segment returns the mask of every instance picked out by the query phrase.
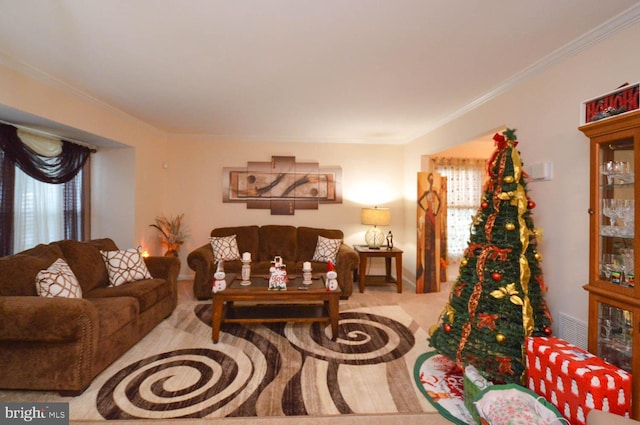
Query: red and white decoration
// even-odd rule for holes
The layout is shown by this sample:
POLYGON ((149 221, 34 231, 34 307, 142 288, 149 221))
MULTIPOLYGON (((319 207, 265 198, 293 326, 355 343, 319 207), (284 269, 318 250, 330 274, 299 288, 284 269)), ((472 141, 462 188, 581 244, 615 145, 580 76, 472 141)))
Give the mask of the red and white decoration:
POLYGON ((585 425, 587 414, 594 409, 601 410, 628 417, 630 412, 631 392, 631 374, 614 366, 574 345, 555 337, 527 337, 526 342, 526 363, 529 389, 540 395, 557 407, 561 414, 573 424, 585 425))

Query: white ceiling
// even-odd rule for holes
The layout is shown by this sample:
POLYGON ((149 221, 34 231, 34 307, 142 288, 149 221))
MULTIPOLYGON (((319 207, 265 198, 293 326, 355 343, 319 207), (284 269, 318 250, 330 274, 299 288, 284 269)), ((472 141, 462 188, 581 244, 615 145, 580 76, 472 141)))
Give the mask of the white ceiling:
POLYGON ((640 18, 640 2, 629 0, 177 0, 0 0, 0 63, 125 112, 168 134, 202 135, 215 140, 240 141, 246 140, 387 143, 405 143, 467 110, 541 68, 640 18))

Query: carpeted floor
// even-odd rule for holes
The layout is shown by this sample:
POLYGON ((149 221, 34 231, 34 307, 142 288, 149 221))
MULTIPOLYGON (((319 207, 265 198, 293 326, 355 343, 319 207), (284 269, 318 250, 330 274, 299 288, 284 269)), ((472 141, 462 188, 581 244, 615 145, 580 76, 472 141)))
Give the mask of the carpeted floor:
MULTIPOLYGON (((79 397, 63 398, 54 393, 0 391, 0 401, 69 401, 72 423, 91 423, 109 418, 125 424, 129 418, 208 418, 233 422, 233 417, 244 418, 243 423, 260 423, 261 419, 295 417, 299 424, 306 417, 317 423, 342 419, 350 423, 362 422, 373 423, 411 423, 412 417, 421 418, 420 423, 447 424, 435 411, 413 381, 413 368, 418 357, 429 349, 424 324, 435 323, 447 294, 394 294, 391 288, 368 288, 366 294, 354 294, 348 302, 341 302, 340 332, 338 342, 329 340, 326 326, 295 324, 264 326, 226 326, 218 344, 211 343, 210 303, 196 301, 188 297, 189 289, 185 287, 177 310, 138 344, 96 378, 88 390, 79 397), (427 309, 416 315, 416 309, 427 309)), ((144 424, 146 420, 136 420, 135 424, 144 424)))

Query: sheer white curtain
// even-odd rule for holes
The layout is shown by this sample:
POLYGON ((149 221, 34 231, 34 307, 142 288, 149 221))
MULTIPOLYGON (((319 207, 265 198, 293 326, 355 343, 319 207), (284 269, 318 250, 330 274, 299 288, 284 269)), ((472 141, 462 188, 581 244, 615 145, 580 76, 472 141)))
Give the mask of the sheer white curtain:
POLYGON ((483 184, 486 178, 486 160, 480 159, 454 158, 437 158, 433 158, 436 172, 447 178, 447 256, 450 261, 456 262, 461 259, 469 239, 471 222, 481 203, 483 184))
POLYGON ((43 183, 27 175, 16 166, 15 173, 14 223, 14 240, 13 251, 18 252, 28 249, 40 243, 46 243, 64 238, 63 191, 64 185, 43 183))

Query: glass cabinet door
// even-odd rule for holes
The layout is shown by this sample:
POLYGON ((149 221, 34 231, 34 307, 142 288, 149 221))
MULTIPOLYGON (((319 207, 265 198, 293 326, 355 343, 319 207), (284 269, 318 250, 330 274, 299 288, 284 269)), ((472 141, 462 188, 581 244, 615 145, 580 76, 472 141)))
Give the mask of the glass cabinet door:
POLYGON ((598 192, 599 210, 599 239, 600 281, 622 287, 635 288, 635 260, 634 243, 635 233, 634 164, 633 138, 599 144, 599 179, 600 183, 598 192))
POLYGON ((599 303, 599 325, 597 349, 597 355, 612 364, 626 371, 631 373, 632 366, 633 328, 633 312, 628 310, 604 303, 599 303))

